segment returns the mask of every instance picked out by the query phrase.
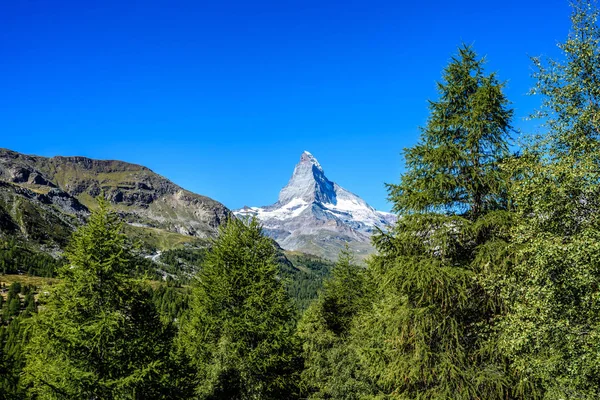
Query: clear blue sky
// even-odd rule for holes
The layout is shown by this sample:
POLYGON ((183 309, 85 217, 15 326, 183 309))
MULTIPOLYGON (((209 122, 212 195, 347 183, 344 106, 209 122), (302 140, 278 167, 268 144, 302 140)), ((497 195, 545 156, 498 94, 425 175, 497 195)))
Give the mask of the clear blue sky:
POLYGON ((521 121, 538 102, 525 94, 532 85, 530 55, 558 55, 556 43, 567 38, 570 10, 567 0, 440 1, 312 1, 176 1, 72 1, 20 0, 0 2, 0 146, 26 153, 42 155, 78 155, 106 159, 119 159, 145 165, 187 189, 215 198, 231 208, 271 204, 288 179, 303 150, 311 151, 319 160, 329 178, 357 194, 379 209, 389 209, 383 182, 397 182, 402 169, 401 149, 414 144, 427 117, 427 99, 435 99, 435 81, 461 41, 473 45, 478 53, 488 58, 488 71, 496 71, 508 84, 507 93, 516 108, 516 127, 532 128, 521 121))

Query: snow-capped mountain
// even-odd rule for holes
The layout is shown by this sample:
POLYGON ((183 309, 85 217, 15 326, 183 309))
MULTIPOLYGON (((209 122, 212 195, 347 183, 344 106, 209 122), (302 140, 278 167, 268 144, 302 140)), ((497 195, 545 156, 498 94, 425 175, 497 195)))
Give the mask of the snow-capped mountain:
POLYGON ((396 216, 389 213, 377 211, 358 196, 341 187, 327 178, 322 167, 313 155, 306 151, 301 156, 288 183, 280 192, 278 201, 274 205, 263 207, 245 207, 233 212, 238 216, 255 216, 262 222, 265 232, 279 243, 286 250, 297 250, 335 259, 345 242, 362 258, 373 251, 370 241, 370 237, 376 227, 385 230, 396 220, 396 216))

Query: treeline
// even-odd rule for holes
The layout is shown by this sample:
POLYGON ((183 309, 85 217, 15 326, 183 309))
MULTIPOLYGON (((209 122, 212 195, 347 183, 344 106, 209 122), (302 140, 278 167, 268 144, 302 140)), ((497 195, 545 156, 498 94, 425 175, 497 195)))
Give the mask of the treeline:
POLYGON ((59 282, 39 297, 38 313, 22 288, 12 288, 2 307, 3 326, 10 326, 25 311, 33 316, 15 326, 21 345, 16 358, 7 352, 7 339, 1 348, 2 396, 12 398, 67 399, 468 399, 596 399, 600 397, 600 64, 600 34, 597 8, 583 0, 573 3, 572 31, 562 48, 564 60, 534 59, 537 83, 534 90, 543 101, 538 114, 545 134, 527 136, 518 154, 510 152, 513 112, 497 75, 485 73, 483 62, 468 45, 460 48, 443 72, 438 99, 430 103, 430 116, 417 144, 405 150, 406 170, 399 183, 388 185, 389 197, 400 217, 394 229, 374 236, 377 253, 364 268, 356 265, 349 251, 343 251, 319 295, 299 318, 281 277, 275 249, 256 221, 229 220, 202 259, 189 291, 170 284, 154 291, 132 274, 137 260, 117 218, 102 200, 86 226, 76 232, 65 255, 68 262, 58 269, 59 282))
POLYGON ((23 243, 17 240, 13 237, 10 237, 5 240, 0 240, 0 274, 25 274, 46 277, 53 277, 64 260, 58 259, 58 260, 47 254, 33 251, 23 243))

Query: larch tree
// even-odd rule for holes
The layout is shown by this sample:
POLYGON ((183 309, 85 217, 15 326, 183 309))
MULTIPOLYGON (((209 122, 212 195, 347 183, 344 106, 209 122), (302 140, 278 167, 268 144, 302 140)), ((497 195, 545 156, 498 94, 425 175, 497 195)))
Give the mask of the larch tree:
POLYGON ((189 310, 182 322, 178 342, 180 351, 188 360, 195 374, 196 396, 200 399, 266 399, 293 398, 296 392, 295 381, 300 362, 298 345, 294 332, 294 312, 282 282, 278 276, 278 266, 275 260, 275 250, 272 241, 262 234, 262 228, 256 220, 231 219, 220 230, 218 238, 213 241, 192 290, 189 310))
POLYGON ((477 278, 494 266, 488 254, 506 246, 506 227, 510 225, 506 180, 500 164, 510 156, 508 143, 513 112, 503 92, 504 84, 493 74, 485 75, 482 61, 470 47, 462 46, 444 70, 443 79, 438 85, 439 100, 430 102, 430 116, 417 145, 404 151, 406 170, 399 184, 388 185, 390 198, 400 216, 393 231, 377 235, 374 240, 378 253, 369 263, 371 278, 377 285, 371 308, 359 314, 352 328, 351 339, 358 351, 361 367, 376 386, 373 397, 407 399, 504 399, 510 390, 504 360, 490 349, 487 332, 498 306, 498 299, 488 294, 477 278))
POLYGON ((361 375, 355 351, 349 344, 348 335, 354 318, 368 303, 368 294, 370 285, 365 267, 357 265, 348 247, 340 252, 338 261, 332 270, 331 275, 326 281, 318 297, 305 312, 298 326, 298 333, 302 341, 304 366, 301 376, 302 388, 308 399, 360 399, 371 390, 369 384, 361 375))
POLYGON ((152 303, 146 286, 129 275, 134 268, 132 249, 122 230, 118 216, 110 211, 105 200, 99 198, 99 208, 92 213, 87 224, 75 232, 66 253, 69 263, 59 271, 60 282, 53 286, 43 300, 38 314, 31 318, 31 337, 27 345, 23 381, 32 397, 43 399, 142 399, 163 398, 170 392, 169 357, 173 334, 169 328, 161 323, 159 316, 152 303))

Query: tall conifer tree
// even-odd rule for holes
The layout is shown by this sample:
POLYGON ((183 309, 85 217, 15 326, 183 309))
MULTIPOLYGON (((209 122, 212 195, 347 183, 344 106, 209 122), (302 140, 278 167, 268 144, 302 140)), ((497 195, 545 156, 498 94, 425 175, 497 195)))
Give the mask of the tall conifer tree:
POLYGON ((26 363, 23 379, 32 397, 43 399, 141 399, 164 398, 169 375, 166 367, 172 336, 161 322, 145 286, 130 277, 134 258, 117 216, 109 211, 107 202, 99 198, 99 208, 93 212, 88 223, 74 234, 66 254, 69 263, 59 271, 60 283, 53 287, 31 324, 31 338, 26 349, 26 363))
POLYGON ((299 351, 294 333, 293 317, 294 313, 283 284, 278 277, 278 267, 275 261, 275 250, 271 240, 262 235, 262 228, 255 219, 247 221, 232 218, 220 231, 205 259, 192 291, 189 313, 182 322, 179 346, 183 354, 189 359, 196 376, 196 396, 201 399, 266 399, 293 398, 299 351))
POLYGON ((511 128, 512 111, 495 74, 485 75, 482 61, 470 47, 463 46, 445 69, 442 82, 438 84, 439 100, 430 103, 431 114, 417 145, 404 151, 407 169, 399 184, 389 185, 390 199, 401 216, 393 232, 380 235, 374 239, 379 253, 369 264, 372 280, 378 284, 372 308, 359 316, 352 331, 352 341, 359 350, 361 364, 373 382, 377 384, 379 395, 402 399, 506 399, 508 383, 504 373, 503 361, 488 351, 482 330, 489 322, 497 305, 496 299, 487 295, 476 279, 481 270, 479 253, 482 247, 495 240, 503 241, 503 226, 507 219, 506 187, 500 164, 509 154, 507 142, 511 128))
POLYGON ((489 211, 505 208, 505 184, 499 170, 499 161, 509 156, 507 139, 512 128, 510 124, 513 112, 508 106, 508 101, 502 91, 504 84, 499 82, 495 74, 485 75, 483 69, 483 60, 479 59, 471 47, 463 46, 445 69, 442 82, 438 83, 439 101, 430 101, 430 116, 427 124, 422 130, 421 139, 417 145, 404 151, 407 172, 402 177, 401 183, 389 185, 390 198, 393 202, 395 211, 404 214, 432 212, 446 212, 463 216, 472 220, 489 211))

